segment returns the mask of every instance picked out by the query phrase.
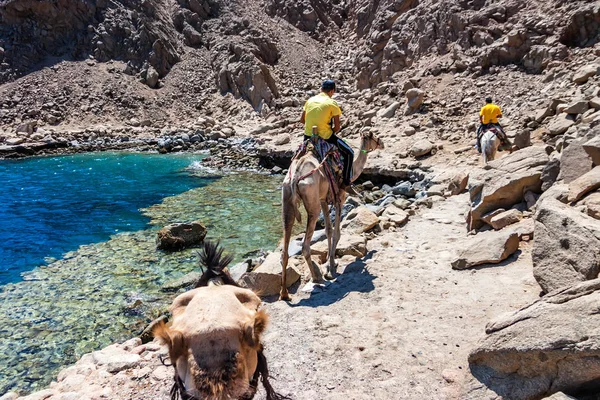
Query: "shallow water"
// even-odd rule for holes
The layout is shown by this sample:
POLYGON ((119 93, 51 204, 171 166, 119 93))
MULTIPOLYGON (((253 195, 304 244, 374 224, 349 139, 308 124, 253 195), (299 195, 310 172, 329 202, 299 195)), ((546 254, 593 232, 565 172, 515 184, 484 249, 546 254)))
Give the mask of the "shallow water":
MULTIPOLYGON (((58 259, 24 274, 21 282, 14 278, 16 268, 5 269, 13 282, 0 288, 0 351, 4 356, 0 368, 0 394, 10 390, 27 392, 45 387, 62 366, 70 364, 83 354, 135 335, 151 320, 159 315, 175 295, 160 292, 160 285, 197 268, 197 249, 189 249, 175 253, 156 251, 156 230, 167 223, 200 220, 208 227, 208 238, 217 239, 240 260, 244 254, 262 248, 273 249, 281 235, 279 192, 281 178, 248 173, 231 174, 218 176, 197 168, 199 156, 186 156, 176 160, 164 156, 134 155, 135 163, 120 161, 131 180, 103 186, 102 182, 88 178, 91 192, 102 191, 109 208, 127 205, 118 211, 103 211, 104 217, 75 222, 70 220, 80 209, 94 209, 80 195, 65 193, 65 202, 72 198, 76 206, 61 205, 67 214, 39 207, 60 221, 61 235, 69 235, 73 230, 85 229, 85 234, 72 236, 87 243, 73 246, 73 241, 63 240, 74 249, 64 254, 52 247, 37 249, 36 260, 50 255, 58 259), (154 184, 161 188, 157 193, 122 195, 126 184, 147 189, 154 184), (178 169, 167 167, 169 174, 162 174, 158 166, 163 161, 152 157, 169 159, 178 169), (114 189, 120 198, 111 203, 108 192, 114 189), (139 175, 155 176, 142 182, 136 180, 139 175), (136 197, 135 205, 131 205, 131 196, 136 197), (144 168, 140 174, 135 174, 135 169, 144 168), (147 207, 138 211, 136 207, 147 207)), ((34 222, 37 207, 21 213, 34 222)), ((40 224, 48 229, 47 237, 52 238, 55 226, 40 224)), ((47 171, 42 174, 53 185, 52 174, 47 171)), ((102 155, 103 164, 110 163, 111 155, 102 155)), ((42 184, 24 180, 23 187, 42 184)))

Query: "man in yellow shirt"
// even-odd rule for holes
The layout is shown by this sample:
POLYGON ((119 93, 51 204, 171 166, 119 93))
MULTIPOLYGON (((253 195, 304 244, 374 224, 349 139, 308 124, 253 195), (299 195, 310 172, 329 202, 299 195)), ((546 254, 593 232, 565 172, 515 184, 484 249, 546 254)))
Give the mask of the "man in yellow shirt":
POLYGON ((305 126, 304 136, 306 140, 310 138, 312 134, 312 127, 317 126, 317 133, 321 138, 329 143, 336 145, 343 158, 343 182, 345 186, 350 186, 352 179, 352 166, 354 155, 352 148, 341 139, 336 136, 336 133, 340 131, 340 118, 342 112, 336 101, 332 97, 336 89, 334 80, 327 80, 322 83, 321 89, 321 93, 308 99, 305 104, 300 120, 305 126), (330 125, 333 121, 333 126, 330 125))
POLYGON ((480 125, 477 131, 477 149, 481 154, 481 146, 480 142, 482 134, 488 129, 495 126, 500 133, 499 138, 503 143, 508 142, 504 131, 500 125, 498 118, 502 118, 502 113, 500 107, 494 104, 491 97, 487 97, 485 106, 481 108, 480 113, 480 125))

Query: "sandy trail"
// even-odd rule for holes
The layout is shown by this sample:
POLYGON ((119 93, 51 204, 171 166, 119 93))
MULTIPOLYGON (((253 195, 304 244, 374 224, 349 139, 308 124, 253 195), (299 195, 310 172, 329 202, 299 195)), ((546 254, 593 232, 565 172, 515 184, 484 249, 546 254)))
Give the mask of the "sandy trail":
POLYGON ((456 399, 461 397, 461 387, 469 375, 467 359, 469 352, 484 334, 485 324, 492 318, 505 312, 517 309, 538 297, 539 289, 532 275, 529 243, 521 243, 521 250, 501 264, 463 271, 453 271, 449 265, 455 249, 461 241, 468 240, 463 219, 468 206, 468 194, 448 199, 418 213, 399 232, 387 232, 369 241, 369 252, 366 258, 347 265, 344 272, 326 291, 309 295, 296 291, 291 304, 275 301, 265 304, 271 316, 271 325, 265 338, 267 353, 276 389, 296 399, 456 399))

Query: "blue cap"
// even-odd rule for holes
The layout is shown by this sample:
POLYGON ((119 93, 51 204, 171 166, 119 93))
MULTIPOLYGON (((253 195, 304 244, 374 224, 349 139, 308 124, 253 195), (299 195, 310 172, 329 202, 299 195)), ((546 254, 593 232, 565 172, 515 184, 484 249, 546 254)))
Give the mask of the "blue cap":
POLYGON ((321 90, 328 91, 335 90, 336 86, 334 81, 332 80, 325 80, 322 84, 321 88, 323 89, 321 90))

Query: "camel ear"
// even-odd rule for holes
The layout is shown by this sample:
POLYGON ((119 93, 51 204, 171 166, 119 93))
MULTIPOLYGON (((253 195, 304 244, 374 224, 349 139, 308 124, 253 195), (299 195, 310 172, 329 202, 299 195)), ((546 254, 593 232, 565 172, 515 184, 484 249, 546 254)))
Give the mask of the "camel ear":
POLYGON ((169 349, 169 357, 172 364, 176 363, 177 359, 185 354, 186 350, 185 340, 182 333, 179 331, 171 329, 161 320, 153 329, 152 332, 155 338, 157 338, 160 343, 166 345, 169 349))
POLYGON ((243 335, 243 339, 250 347, 255 348, 260 345, 260 338, 262 334, 266 328, 268 321, 268 316, 263 310, 259 310, 255 315, 254 321, 247 324, 244 328, 243 335))

